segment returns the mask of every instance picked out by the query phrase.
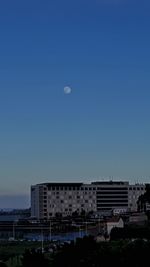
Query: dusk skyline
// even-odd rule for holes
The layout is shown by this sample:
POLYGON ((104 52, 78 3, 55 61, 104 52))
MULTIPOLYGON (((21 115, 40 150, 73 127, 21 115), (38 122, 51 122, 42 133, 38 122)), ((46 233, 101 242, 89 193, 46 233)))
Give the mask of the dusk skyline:
POLYGON ((30 1, 8 0, 0 3, 0 34, 1 38, 0 45, 0 116, 1 120, 0 145, 0 208, 9 207, 13 202, 13 207, 24 206, 30 193, 30 185, 44 182, 79 181, 88 182, 111 177, 124 180, 146 182, 150 181, 150 125, 149 121, 150 113, 150 48, 150 4, 148 0, 143 1, 107 0, 71 0, 30 1), (71 87, 71 92, 66 94, 63 89, 67 86, 71 87))

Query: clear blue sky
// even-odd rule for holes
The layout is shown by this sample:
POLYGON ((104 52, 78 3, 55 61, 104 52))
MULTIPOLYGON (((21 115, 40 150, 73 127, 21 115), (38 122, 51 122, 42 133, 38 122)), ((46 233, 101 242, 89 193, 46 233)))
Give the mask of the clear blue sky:
POLYGON ((97 180, 101 177, 118 177, 132 181, 148 181, 150 176, 150 39, 150 2, 146 0, 141 1, 127 0, 27 0, 6 0, 0 2, 0 200, 0 207, 25 207, 31 184, 47 181, 85 181, 97 180), (63 88, 67 85, 71 86, 73 92, 67 96, 63 92, 63 88))

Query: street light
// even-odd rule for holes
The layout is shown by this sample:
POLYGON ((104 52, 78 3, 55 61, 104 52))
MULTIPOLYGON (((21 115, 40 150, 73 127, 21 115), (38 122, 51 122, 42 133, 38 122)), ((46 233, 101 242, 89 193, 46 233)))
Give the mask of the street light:
POLYGON ((42 254, 44 251, 44 245, 43 232, 43 227, 41 227, 41 246, 42 254))
POLYGON ((17 224, 18 220, 14 220, 16 221, 13 221, 13 240, 15 240, 15 224, 17 224))
POLYGON ((13 238, 15 241, 15 222, 13 222, 13 238))
POLYGON ((85 234, 86 232, 86 237, 88 235, 87 230, 87 220, 85 223, 86 229, 85 234))
POLYGON ((100 220, 100 216, 99 218, 99 234, 101 229, 100 220))
POLYGON ((51 231, 52 233, 52 228, 51 221, 50 219, 49 229, 50 233, 49 231, 49 239, 51 243, 52 238, 51 231))

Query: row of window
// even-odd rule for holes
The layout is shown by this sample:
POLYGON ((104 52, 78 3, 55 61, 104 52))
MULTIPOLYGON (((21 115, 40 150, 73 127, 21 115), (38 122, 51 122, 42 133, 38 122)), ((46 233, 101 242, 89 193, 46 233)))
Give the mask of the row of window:
POLYGON ((144 188, 145 187, 129 187, 129 190, 139 190, 137 191, 142 190, 143 192, 144 188))
POLYGON ((57 190, 62 191, 66 190, 64 191, 70 191, 68 190, 73 191, 77 191, 75 190, 79 191, 83 191, 85 190, 88 191, 86 190, 93 191, 91 190, 95 191, 96 189, 96 187, 51 187, 50 186, 49 191, 56 191, 57 190))
MULTIPOLYGON (((59 191, 56 191, 51 193, 53 195, 60 195, 58 194, 62 195, 68 195, 68 193, 71 194, 71 193, 67 191, 68 192, 64 191, 64 194, 63 194, 59 191)), ((83 194, 88 195, 86 194, 91 195, 89 194, 94 195, 96 194, 95 190, 94 192, 88 192, 86 191, 81 194, 82 196, 83 194)), ((80 195, 80 194, 81 193, 77 192, 78 195, 80 195)), ((44 195, 44 197, 45 197, 45 196, 44 195)))
MULTIPOLYGON (((66 203, 64 200, 60 200, 59 203, 63 204, 67 204, 66 203)), ((85 200, 84 203, 90 203, 92 202, 90 202, 87 200, 85 200)), ((78 203, 76 204, 80 204, 80 201, 77 201, 75 204, 78 203)), ((74 204, 70 204, 67 206, 72 206, 74 204)), ((91 201, 93 202, 91 203, 96 203, 96 201, 91 201)), ((44 205, 44 207, 47 207, 47 205, 44 205)), ((51 203, 51 202, 50 201, 50 203, 51 203)), ((50 204, 50 206, 51 206, 51 205, 50 204)), ((81 204, 81 206, 82 206, 82 205, 81 204)), ((41 205, 41 207, 42 207, 42 206, 41 205)))

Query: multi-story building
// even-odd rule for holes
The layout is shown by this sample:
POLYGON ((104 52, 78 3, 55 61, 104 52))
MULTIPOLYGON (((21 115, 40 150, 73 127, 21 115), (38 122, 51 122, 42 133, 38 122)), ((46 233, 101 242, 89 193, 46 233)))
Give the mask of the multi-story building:
POLYGON ((109 182, 95 182, 90 184, 76 183, 50 183, 38 184, 31 187, 31 215, 39 219, 48 219, 57 215, 62 214, 63 216, 70 215, 75 212, 81 213, 82 211, 89 212, 91 211, 96 212, 107 210, 120 209, 129 209, 132 211, 137 211, 137 201, 139 196, 145 192, 145 185, 131 185, 127 182, 115 182, 111 181, 109 182))
POLYGON ((117 208, 128 208, 128 186, 129 186, 128 182, 115 182, 112 181, 108 182, 96 182, 92 184, 96 185, 97 203, 97 211, 106 210, 111 210, 117 208))
POLYGON ((44 184, 39 184, 31 187, 31 215, 40 218, 49 218, 57 214, 70 215, 74 212, 80 213, 83 211, 87 212, 92 211, 97 211, 96 192, 96 186, 87 185, 80 183, 46 183, 44 184))
POLYGON ((136 184, 134 185, 129 185, 128 190, 128 197, 129 207, 131 211, 137 211, 137 201, 140 195, 144 194, 145 192, 145 185, 141 184, 136 184))

